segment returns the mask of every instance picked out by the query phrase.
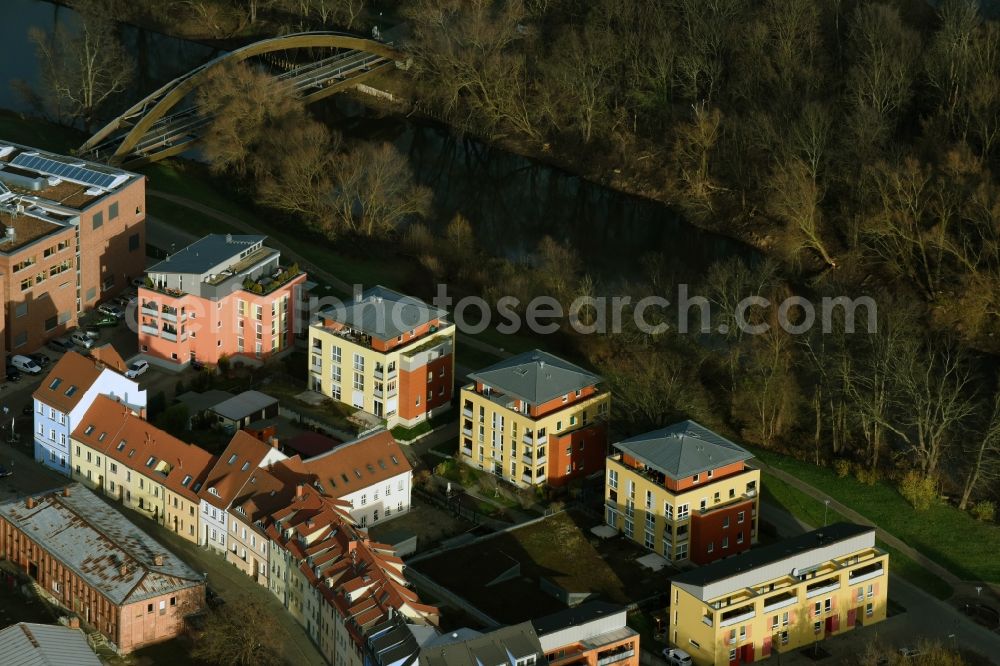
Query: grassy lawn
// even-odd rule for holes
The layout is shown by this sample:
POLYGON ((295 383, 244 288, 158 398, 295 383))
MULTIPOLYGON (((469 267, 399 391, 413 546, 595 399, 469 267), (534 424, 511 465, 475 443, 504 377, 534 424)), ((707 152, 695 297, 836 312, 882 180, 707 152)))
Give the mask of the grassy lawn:
POLYGON ((0 136, 7 140, 47 150, 66 153, 79 147, 88 137, 78 130, 45 121, 37 118, 23 117, 19 114, 6 110, 0 110, 0 136))
POLYGON ((764 462, 789 473, 830 495, 964 579, 1000 582, 1000 558, 995 556, 1000 550, 1000 528, 992 524, 980 522, 953 506, 940 502, 923 512, 916 512, 888 482, 880 482, 872 486, 863 485, 852 477, 838 478, 833 471, 772 453, 758 450, 754 453, 764 462), (959 539, 955 538, 956 533, 963 536, 959 539))
POLYGON ((171 201, 151 196, 147 196, 147 209, 150 215, 181 229, 197 236, 213 233, 242 233, 234 227, 212 217, 171 201))
MULTIPOLYGON (((823 525, 825 507, 823 503, 767 473, 762 473, 762 500, 784 509, 809 525, 817 527, 823 525)), ((947 599, 953 592, 952 587, 929 572, 912 559, 879 540, 878 546, 890 554, 890 570, 908 581, 940 599, 947 599)), ((831 509, 826 517, 828 523, 847 520, 843 515, 831 509)))
MULTIPOLYGON (((429 433, 436 428, 454 422, 457 418, 457 410, 453 409, 422 422, 412 427, 397 426, 391 429, 391 433, 397 441, 406 442, 411 441, 416 438, 429 433)), ((457 445, 453 448, 457 449, 457 445)))

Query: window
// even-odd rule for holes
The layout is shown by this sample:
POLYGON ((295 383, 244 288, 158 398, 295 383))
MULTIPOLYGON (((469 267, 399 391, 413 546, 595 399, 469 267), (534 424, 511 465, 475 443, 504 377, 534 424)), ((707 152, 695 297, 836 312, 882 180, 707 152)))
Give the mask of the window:
POLYGON ((727 515, 723 520, 723 524, 722 526, 725 530, 725 528, 729 528, 730 524, 730 519, 727 515))
POLYGON ((817 621, 813 623, 813 629, 814 633, 820 633, 822 629, 822 622, 818 621, 817 621))
POLYGON ((824 605, 824 611, 829 614, 832 610, 832 598, 829 598, 825 600, 824 605))
POLYGON ((728 549, 729 545, 729 540, 728 536, 726 536, 722 538, 722 540, 721 547, 724 549, 728 549))
MULTIPOLYGON (((98 212, 93 215, 92 222, 92 228, 96 230, 96 229, 100 228, 103 224, 103 212, 98 212)), ((150 607, 150 611, 152 610, 150 607)))
POLYGON ((614 489, 618 489, 618 471, 613 469, 612 469, 608 471, 608 482, 609 488, 614 489))
POLYGON ((686 520, 689 516, 689 504, 682 504, 677 507, 677 520, 686 520))
POLYGON ((139 249, 139 234, 135 233, 130 235, 128 241, 128 248, 130 252, 139 249))
POLYGON ((745 511, 740 511, 737 516, 737 522, 739 523, 743 523, 745 519, 745 511))
POLYGON ((821 613, 822 606, 821 602, 818 601, 814 603, 814 616, 819 616, 821 613))
POLYGON ((873 585, 868 585, 867 590, 867 596, 868 598, 872 598, 874 593, 873 589, 873 585))
POLYGON ((109 205, 108 217, 109 221, 116 219, 119 215, 119 206, 118 202, 114 202, 109 205))
POLYGON ((695 474, 692 479, 693 484, 694 483, 698 483, 700 480, 700 476, 699 474, 695 474))
POLYGON ((340 363, 342 357, 341 352, 341 348, 337 346, 333 346, 331 356, 333 363, 340 363))
POLYGON ((869 602, 866 606, 866 616, 868 617, 872 617, 873 615, 873 604, 869 602))
POLYGON ((673 520, 673 506, 666 501, 664 504, 664 515, 667 520, 673 520))
POLYGON ((710 553, 714 552, 714 542, 710 542, 707 547, 706 552, 710 553))

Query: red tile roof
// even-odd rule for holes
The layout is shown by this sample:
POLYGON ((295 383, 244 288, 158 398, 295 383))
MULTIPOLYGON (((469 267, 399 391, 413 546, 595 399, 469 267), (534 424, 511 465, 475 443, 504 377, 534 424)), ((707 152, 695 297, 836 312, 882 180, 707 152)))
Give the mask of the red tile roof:
POLYGON ((303 466, 321 485, 322 491, 334 497, 342 497, 405 472, 413 470, 400 446, 389 431, 383 430, 349 443, 345 443, 326 453, 303 461, 303 466))
POLYGON ((229 444, 210 471, 202 488, 198 496, 219 509, 226 510, 242 490, 268 453, 271 447, 243 431, 237 431, 229 444))
POLYGON ((57 362, 32 395, 35 399, 64 413, 72 411, 77 405, 85 393, 94 383, 101 374, 101 368, 91 359, 69 350, 57 362))
POLYGON ((122 404, 106 396, 98 396, 73 433, 73 438, 146 477, 193 502, 199 501, 197 493, 214 461, 213 456, 200 447, 183 442, 132 413, 122 404))

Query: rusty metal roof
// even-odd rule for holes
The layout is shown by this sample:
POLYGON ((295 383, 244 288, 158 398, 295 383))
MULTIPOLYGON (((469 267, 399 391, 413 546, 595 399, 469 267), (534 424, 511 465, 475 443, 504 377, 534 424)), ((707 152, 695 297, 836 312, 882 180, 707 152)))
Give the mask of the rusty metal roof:
POLYGON ((35 499, 35 506, 29 509, 26 497, 0 504, 0 515, 32 539, 54 557, 114 603, 126 605, 164 594, 201 584, 203 577, 78 482, 68 485, 68 497, 59 490, 35 499))

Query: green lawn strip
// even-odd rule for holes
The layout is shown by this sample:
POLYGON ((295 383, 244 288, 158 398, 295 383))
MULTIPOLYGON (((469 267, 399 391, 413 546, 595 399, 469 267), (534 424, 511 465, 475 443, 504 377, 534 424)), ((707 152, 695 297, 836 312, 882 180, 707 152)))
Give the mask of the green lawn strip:
POLYGON ((82 145, 87 138, 85 134, 78 130, 53 123, 37 118, 24 116, 8 110, 0 110, 0 137, 6 140, 42 149, 63 153, 69 153, 82 145))
POLYGON ((398 426, 391 429, 392 436, 399 441, 406 442, 428 433, 440 426, 454 422, 457 418, 457 413, 455 409, 450 409, 447 411, 437 415, 412 427, 398 426))
POLYGON ((147 209, 149 214, 170 225, 181 229, 198 237, 211 233, 231 233, 238 234, 242 232, 235 227, 213 217, 175 202, 153 196, 147 196, 147 209))
MULTIPOLYGON (((825 506, 822 502, 766 472, 762 476, 762 500, 784 509, 804 522, 817 527, 823 525, 825 506)), ((890 554, 890 570, 925 591, 940 599, 947 599, 954 593, 951 586, 924 568, 914 560, 879 540, 878 546, 890 554)), ((838 512, 830 509, 825 517, 828 523, 840 521, 851 522, 838 512)))
POLYGON ((966 580, 1000 581, 1000 558, 995 557, 1000 550, 1000 530, 995 525, 975 520, 971 515, 943 502, 938 502, 926 511, 916 512, 888 482, 880 482, 870 486, 862 484, 852 477, 840 478, 831 470, 766 451, 754 450, 757 457, 765 463, 789 473, 858 512, 888 532, 966 580), (961 534, 962 538, 956 539, 955 534, 961 534))

